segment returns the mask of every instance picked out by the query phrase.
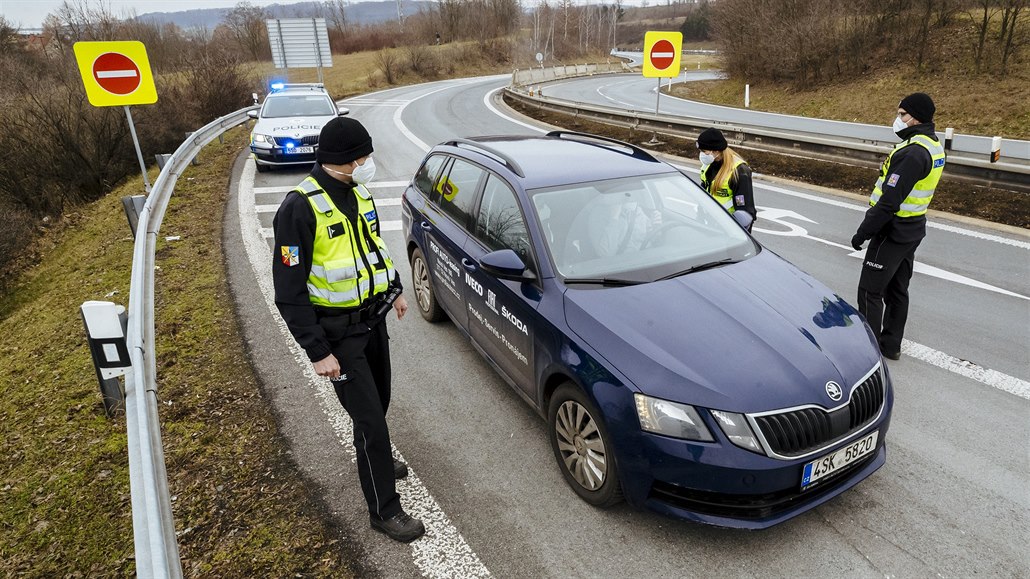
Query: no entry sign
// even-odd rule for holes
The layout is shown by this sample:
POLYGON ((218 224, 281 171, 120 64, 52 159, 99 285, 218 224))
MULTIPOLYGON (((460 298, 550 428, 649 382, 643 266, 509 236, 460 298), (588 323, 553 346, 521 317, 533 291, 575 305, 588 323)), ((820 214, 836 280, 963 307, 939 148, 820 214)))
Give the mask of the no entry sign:
POLYGON ((94 78, 99 86, 105 90, 116 95, 126 95, 135 91, 140 85, 140 71, 134 62, 126 56, 119 53, 109 52, 101 55, 94 61, 92 69, 94 78))
POLYGON ((117 41, 113 42, 78 42, 73 46, 88 99, 93 106, 114 106, 151 104, 157 101, 157 94, 144 45, 136 41, 117 41))
POLYGON ((682 32, 662 32, 650 31, 645 33, 645 39, 643 73, 644 77, 674 77, 679 75, 682 45, 682 32))

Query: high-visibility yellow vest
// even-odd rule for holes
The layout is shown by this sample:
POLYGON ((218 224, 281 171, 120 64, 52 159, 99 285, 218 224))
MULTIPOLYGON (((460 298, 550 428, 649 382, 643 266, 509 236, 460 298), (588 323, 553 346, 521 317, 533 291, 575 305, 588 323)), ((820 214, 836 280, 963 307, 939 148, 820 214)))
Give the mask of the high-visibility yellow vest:
POLYGON ((385 243, 372 227, 378 219, 370 193, 363 185, 356 185, 358 214, 357 225, 365 231, 354 231, 352 223, 335 205, 328 194, 320 187, 315 179, 309 176, 296 189, 310 204, 316 217, 315 234, 312 252, 312 263, 307 282, 309 298, 312 304, 327 307, 351 308, 360 306, 371 297, 385 291, 396 274, 393 263, 385 243))
MULTIPOLYGON (((700 173, 701 183, 702 187, 726 209, 731 215, 736 209, 733 200, 733 191, 730 185, 732 178, 727 180, 721 187, 714 191, 711 188, 711 184, 707 181, 706 172, 710 165, 702 165, 700 173)), ((736 159, 731 170, 735 173, 738 167, 745 162, 741 159, 736 159)))
POLYGON ((944 148, 941 143, 926 135, 918 134, 894 147, 882 165, 879 177, 876 182, 870 198, 870 206, 875 206, 882 195, 882 189, 892 157, 899 150, 911 144, 916 144, 923 147, 930 153, 932 161, 932 168, 928 175, 916 183, 902 203, 895 215, 899 217, 911 217, 925 215, 934 193, 935 189, 941 178, 946 161, 944 148))

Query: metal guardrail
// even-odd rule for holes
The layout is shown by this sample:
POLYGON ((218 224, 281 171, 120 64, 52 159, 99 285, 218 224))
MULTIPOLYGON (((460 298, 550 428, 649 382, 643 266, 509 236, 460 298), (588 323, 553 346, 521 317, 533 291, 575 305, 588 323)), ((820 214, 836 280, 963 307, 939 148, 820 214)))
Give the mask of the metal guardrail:
POLYGON ((621 61, 602 64, 585 64, 561 65, 545 68, 516 69, 513 73, 512 86, 523 86, 563 79, 600 74, 632 72, 632 67, 621 61))
MULTIPOLYGON (((511 84, 504 94, 523 104, 545 110, 603 123, 684 138, 693 139, 703 130, 710 127, 716 127, 723 131, 729 141, 744 148, 788 154, 801 157, 860 165, 877 168, 895 143, 764 127, 709 118, 667 115, 582 103, 543 96, 544 89, 535 84, 563 78, 560 67, 554 67, 545 74, 526 75, 524 71, 514 71, 511 84)), ((1024 163, 992 162, 969 153, 948 151, 948 176, 958 180, 984 185, 992 185, 1023 192, 1030 192, 1030 166, 1024 163)), ((580 73, 577 69, 575 76, 607 72, 603 71, 580 73)))
POLYGON ((125 378, 125 401, 136 570, 138 577, 181 578, 182 572, 170 502, 158 414, 155 342, 154 301, 154 267, 158 232, 178 177, 202 148, 227 130, 248 120, 247 112, 257 107, 252 106, 223 116, 195 132, 182 143, 163 167, 138 217, 138 227, 134 245, 128 313, 127 342, 132 367, 125 378))

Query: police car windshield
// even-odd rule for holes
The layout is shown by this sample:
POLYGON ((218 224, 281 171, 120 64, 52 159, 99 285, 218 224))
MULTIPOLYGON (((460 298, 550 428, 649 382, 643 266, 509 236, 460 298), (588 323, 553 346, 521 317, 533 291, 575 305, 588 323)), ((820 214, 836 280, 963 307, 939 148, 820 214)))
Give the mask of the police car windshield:
POLYGON ((759 248, 732 217, 697 185, 678 172, 649 176, 616 179, 541 189, 530 192, 533 206, 550 256, 557 271, 565 278, 625 278, 646 282, 680 274, 689 274, 692 268, 713 262, 730 263, 744 260, 756 254, 759 248))
POLYGON ((319 95, 282 95, 267 98, 261 115, 266 118, 299 117, 324 116, 335 115, 336 110, 329 98, 319 95))

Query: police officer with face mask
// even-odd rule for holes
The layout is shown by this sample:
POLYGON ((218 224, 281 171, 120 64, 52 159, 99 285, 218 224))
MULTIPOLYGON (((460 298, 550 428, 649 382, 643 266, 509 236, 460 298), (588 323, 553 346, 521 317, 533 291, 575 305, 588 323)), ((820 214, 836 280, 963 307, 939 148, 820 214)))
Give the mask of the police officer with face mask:
POLYGON ((945 151, 935 133, 933 118, 936 106, 926 93, 914 93, 904 98, 899 104, 893 128, 902 142, 895 146, 884 162, 870 198, 870 207, 852 240, 852 246, 858 251, 866 240, 871 240, 865 257, 858 288, 858 308, 867 320, 878 340, 881 353, 888 359, 899 360, 909 304, 908 287, 913 272, 915 251, 926 233, 926 213, 945 165, 945 151))
POLYGON ((392 459, 390 438, 385 416, 390 401, 391 371, 385 316, 392 307, 400 320, 408 309, 393 260, 381 236, 375 201, 366 185, 375 175, 372 140, 365 128, 355 119, 338 116, 325 125, 320 134, 317 161, 309 176, 285 198, 274 219, 275 251, 273 274, 276 306, 296 340, 304 348, 317 374, 330 380, 341 403, 352 419, 359 480, 369 509, 371 527, 399 541, 409 542, 425 534, 424 524, 403 512, 394 481, 408 475, 407 465, 392 459))

